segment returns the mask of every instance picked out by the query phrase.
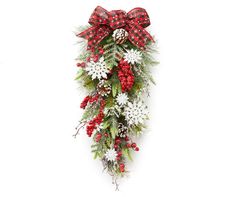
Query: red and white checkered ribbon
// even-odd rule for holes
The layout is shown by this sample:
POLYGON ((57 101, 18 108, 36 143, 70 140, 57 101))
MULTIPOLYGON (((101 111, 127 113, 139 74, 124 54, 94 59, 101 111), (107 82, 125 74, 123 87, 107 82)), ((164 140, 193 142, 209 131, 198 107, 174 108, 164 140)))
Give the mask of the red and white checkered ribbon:
POLYGON ((139 48, 144 49, 147 41, 154 41, 152 37, 144 28, 150 25, 150 20, 148 15, 145 9, 141 8, 135 8, 127 13, 122 10, 114 10, 109 12, 105 9, 99 6, 93 11, 93 12, 89 20, 89 22, 92 26, 84 31, 76 35, 88 40, 88 50, 94 50, 100 42, 112 32, 116 29, 121 28, 125 29, 129 33, 128 37, 129 41, 139 48))

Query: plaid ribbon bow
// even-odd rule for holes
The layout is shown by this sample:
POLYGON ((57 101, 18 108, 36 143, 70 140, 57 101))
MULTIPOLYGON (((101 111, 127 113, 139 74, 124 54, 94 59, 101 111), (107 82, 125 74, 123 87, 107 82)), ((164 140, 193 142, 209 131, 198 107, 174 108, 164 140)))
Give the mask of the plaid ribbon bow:
POLYGON ((150 25, 150 20, 148 15, 145 9, 141 8, 135 8, 127 13, 122 10, 114 10, 109 12, 105 9, 99 6, 98 5, 93 12, 89 20, 89 22, 92 26, 84 31, 76 35, 88 40, 88 50, 94 50, 99 43, 114 30, 119 28, 123 28, 129 33, 128 37, 129 41, 139 48, 144 49, 147 41, 149 40, 154 41, 152 37, 144 28, 150 25))

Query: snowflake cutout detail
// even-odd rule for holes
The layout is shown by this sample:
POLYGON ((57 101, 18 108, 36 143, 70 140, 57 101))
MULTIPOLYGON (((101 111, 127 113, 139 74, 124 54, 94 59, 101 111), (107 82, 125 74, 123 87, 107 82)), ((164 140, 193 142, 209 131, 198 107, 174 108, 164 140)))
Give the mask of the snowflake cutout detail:
POLYGON ((87 65, 85 69, 92 78, 92 80, 96 79, 96 78, 100 80, 100 79, 104 78, 105 80, 107 77, 107 73, 109 73, 109 70, 106 65, 104 59, 104 57, 102 57, 96 62, 95 63, 92 59, 91 61, 87 63, 87 65))
POLYGON ((128 97, 126 93, 119 93, 116 99, 117 102, 119 106, 123 106, 127 104, 128 100, 128 97))
POLYGON ((128 102, 127 106, 124 108, 124 112, 125 118, 128 124, 131 125, 136 125, 144 123, 144 119, 145 121, 148 117, 148 115, 147 106, 142 102, 144 101, 138 100, 134 100, 134 102, 128 102))
POLYGON ((113 149, 108 149, 106 153, 105 152, 105 156, 106 160, 111 161, 115 161, 117 156, 117 152, 113 149))
POLYGON ((132 50, 127 50, 126 54, 125 52, 124 55, 124 60, 129 63, 133 64, 138 63, 140 63, 141 59, 142 61, 142 56, 141 52, 137 50, 131 49, 132 50))

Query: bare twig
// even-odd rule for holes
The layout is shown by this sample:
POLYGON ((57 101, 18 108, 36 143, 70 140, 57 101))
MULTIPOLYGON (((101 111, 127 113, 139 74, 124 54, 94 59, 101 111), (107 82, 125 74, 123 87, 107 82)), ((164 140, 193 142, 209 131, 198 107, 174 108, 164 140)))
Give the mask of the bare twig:
POLYGON ((74 129, 76 129, 76 132, 73 136, 75 139, 79 133, 80 129, 82 129, 85 125, 86 123, 79 122, 78 126, 74 129))
POLYGON ((112 177, 113 181, 112 182, 115 186, 115 191, 119 191, 119 185, 117 181, 117 177, 114 176, 112 177))

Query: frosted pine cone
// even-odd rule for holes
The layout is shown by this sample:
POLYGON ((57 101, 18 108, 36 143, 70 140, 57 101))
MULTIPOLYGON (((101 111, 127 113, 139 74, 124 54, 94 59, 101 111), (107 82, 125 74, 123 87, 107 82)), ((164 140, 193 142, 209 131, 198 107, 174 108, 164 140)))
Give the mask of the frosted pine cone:
POLYGON ((118 128, 118 132, 119 136, 123 138, 127 136, 127 134, 128 128, 124 125, 121 123, 119 123, 118 128))
POLYGON ((118 44, 122 44, 127 40, 128 36, 128 32, 124 29, 120 28, 122 29, 117 29, 114 31, 112 36, 114 41, 118 44))
POLYGON ((98 93, 102 96, 106 96, 111 93, 111 85, 106 82, 105 80, 101 80, 98 84, 97 87, 98 93))

